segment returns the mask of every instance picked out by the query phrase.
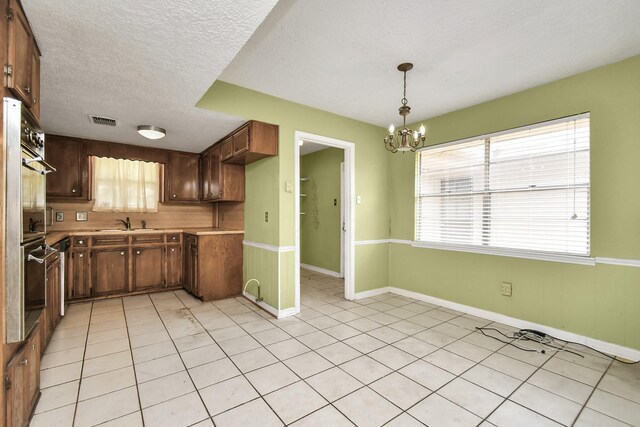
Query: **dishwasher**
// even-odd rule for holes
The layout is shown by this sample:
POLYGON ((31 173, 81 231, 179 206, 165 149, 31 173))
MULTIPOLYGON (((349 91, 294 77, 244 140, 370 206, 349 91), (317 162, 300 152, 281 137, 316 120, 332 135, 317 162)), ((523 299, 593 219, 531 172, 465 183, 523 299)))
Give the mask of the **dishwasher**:
POLYGON ((64 316, 65 312, 65 307, 66 285, 65 281, 66 279, 68 250, 70 246, 70 239, 66 238, 59 242, 60 274, 60 287, 61 285, 60 293, 61 315, 64 316))

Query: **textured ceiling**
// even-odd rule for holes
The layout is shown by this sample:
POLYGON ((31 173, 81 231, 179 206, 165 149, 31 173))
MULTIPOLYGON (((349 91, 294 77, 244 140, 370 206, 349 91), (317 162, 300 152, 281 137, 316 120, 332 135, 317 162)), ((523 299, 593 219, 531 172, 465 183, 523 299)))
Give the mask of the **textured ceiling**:
POLYGON ((408 74, 408 98, 412 111, 409 121, 417 121, 492 99, 640 54, 640 1, 636 0, 458 0, 454 1, 422 0, 281 0, 266 20, 221 76, 222 80, 269 94, 385 127, 393 120, 396 125, 401 122, 397 112, 402 96, 402 75, 395 67, 402 62, 413 62, 415 66, 408 74))
POLYGON ((197 109, 195 104, 231 61, 276 4, 278 0, 106 0, 28 0, 23 3, 42 53, 42 123, 46 132, 149 146, 166 147, 196 152, 203 149, 241 124, 242 119, 197 109), (135 129, 138 124, 152 124, 165 128, 168 134, 164 139, 152 141, 139 136, 135 129), (88 113, 118 119, 117 127, 98 126, 89 122, 88 113))
POLYGON ((458 0, 454 1, 434 0, 212 0, 64 0, 29 0, 23 2, 42 52, 42 121, 46 132, 198 152, 236 127, 244 120, 193 107, 217 78, 255 90, 381 126, 401 122, 397 112, 402 94, 402 75, 395 69, 398 63, 409 61, 416 65, 408 74, 408 97, 412 112, 409 121, 416 121, 475 104, 640 54, 640 0, 458 0), (134 131, 138 124, 151 124, 167 128, 167 137, 157 141, 146 140, 134 131), (91 125, 87 114, 101 115, 118 119, 117 128, 91 125))

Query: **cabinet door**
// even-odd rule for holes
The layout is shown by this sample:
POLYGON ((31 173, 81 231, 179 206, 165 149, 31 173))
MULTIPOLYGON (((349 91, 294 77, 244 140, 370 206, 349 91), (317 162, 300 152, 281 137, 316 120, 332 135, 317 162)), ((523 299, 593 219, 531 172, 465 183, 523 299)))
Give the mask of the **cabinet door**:
POLYGON ((101 296, 127 292, 129 288, 128 283, 129 270, 128 267, 128 247, 117 247, 115 248, 107 248, 93 249, 92 254, 91 268, 92 272, 92 296, 101 296))
POLYGON ((223 161, 228 159, 232 157, 233 155, 233 137, 227 137, 221 144, 220 142, 221 148, 221 158, 223 161))
POLYGON ((41 351, 40 334, 37 328, 26 343, 25 358, 27 362, 24 367, 25 383, 25 402, 27 402, 27 413, 24 415, 28 418, 38 398, 40 382, 40 359, 41 351))
POLYGON ((57 169, 57 172, 48 174, 46 180, 47 198, 82 198, 87 196, 87 170, 88 162, 84 148, 84 144, 81 140, 67 137, 51 136, 47 136, 46 141, 46 152, 45 156, 48 162, 57 169))
POLYGON ((38 122, 40 119, 40 55, 34 41, 32 41, 31 57, 30 64, 30 77, 31 89, 30 93, 31 97, 31 105, 30 110, 38 122))
POLYGON ((26 356, 26 348, 18 352, 7 366, 4 379, 6 407, 6 426, 24 426, 28 418, 27 412, 29 403, 26 399, 28 384, 25 384, 26 377, 25 373, 25 361, 29 362, 26 356))
POLYGON ((12 17, 9 21, 8 30, 8 62, 11 69, 7 76, 7 85, 26 106, 31 106, 31 78, 30 69, 32 42, 32 38, 28 22, 22 8, 17 0, 10 0, 10 12, 12 17))
POLYGON ((216 200, 220 199, 223 195, 222 180, 222 166, 220 156, 221 148, 220 144, 218 144, 212 148, 209 153, 211 172, 211 178, 209 188, 210 194, 211 199, 216 200))
POLYGON ((132 269, 133 291, 138 291, 155 288, 161 288, 164 284, 164 246, 154 246, 150 247, 134 247, 132 255, 132 269))
POLYGON ((210 190, 211 174, 211 162, 210 153, 211 152, 207 151, 201 155, 201 172, 202 170, 201 179, 201 185, 202 189, 201 194, 201 200, 211 200, 212 194, 210 190))
POLYGON ((89 254, 88 250, 74 250, 76 249, 70 251, 71 257, 71 261, 69 264, 69 281, 67 289, 69 299, 85 298, 91 296, 90 289, 89 254))
POLYGON ((193 295, 199 296, 199 279, 198 256, 198 248, 196 244, 190 246, 190 251, 189 255, 190 261, 190 290, 193 295))
POLYGON ((235 155, 243 152, 249 150, 249 126, 246 126, 240 130, 240 131, 233 135, 233 154, 235 155))
POLYGON ((167 189, 168 197, 168 201, 198 201, 200 192, 199 181, 199 154, 182 153, 172 152, 169 157, 168 178, 168 184, 167 189))
POLYGON ((41 326, 43 329, 43 334, 42 349, 44 349, 49 341, 60 315, 60 301, 59 297, 60 291, 60 259, 58 258, 51 262, 47 261, 46 280, 46 290, 47 296, 45 309, 43 319, 45 320, 41 326))
POLYGON ((182 251, 180 245, 167 245, 166 260, 167 269, 166 276, 166 282, 167 286, 176 286, 182 284, 182 251))

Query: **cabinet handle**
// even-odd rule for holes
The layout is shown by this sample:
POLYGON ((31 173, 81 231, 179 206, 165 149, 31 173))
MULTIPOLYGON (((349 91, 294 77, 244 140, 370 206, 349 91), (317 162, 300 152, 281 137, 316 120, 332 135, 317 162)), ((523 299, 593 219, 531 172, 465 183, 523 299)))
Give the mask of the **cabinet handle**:
POLYGON ((84 241, 83 240, 79 240, 78 244, 79 243, 80 244, 84 244, 84 241))
POLYGON ((173 240, 175 241, 177 239, 176 236, 173 236, 172 239, 173 240))
POLYGON ((74 193, 76 193, 76 189, 74 188, 72 188, 71 192, 74 193))
POLYGON ((174 194, 173 193, 172 198, 175 198, 176 196, 176 194, 174 194))
POLYGON ((171 252, 175 252, 175 248, 171 248, 171 252))
POLYGON ((79 258, 83 258, 84 256, 84 254, 79 254, 79 258))
POLYGON ((26 359, 20 362, 21 365, 26 365, 24 366, 28 365, 28 359, 26 359))
POLYGON ((138 255, 142 252, 139 250, 137 250, 136 253, 138 255))
POLYGON ((31 347, 33 349, 35 349, 35 344, 32 344, 31 347))
POLYGON ((126 252, 122 251, 121 250, 120 255, 124 255, 125 253, 126 252))
POLYGON ((34 106, 37 102, 37 99, 33 98, 35 99, 32 99, 32 103, 34 106))
POLYGON ((31 92, 31 88, 29 86, 25 86, 27 87, 24 87, 24 91, 27 93, 30 93, 31 92))

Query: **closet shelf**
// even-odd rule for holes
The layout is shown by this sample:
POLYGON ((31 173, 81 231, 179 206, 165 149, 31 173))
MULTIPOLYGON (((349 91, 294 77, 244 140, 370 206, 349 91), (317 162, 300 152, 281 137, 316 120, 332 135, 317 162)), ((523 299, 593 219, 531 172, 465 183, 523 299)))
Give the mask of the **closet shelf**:
POLYGON ((309 177, 302 177, 301 176, 300 181, 309 181, 312 179, 309 177))
POLYGON ((307 197, 307 194, 305 193, 300 193, 300 196, 303 197, 307 197))

